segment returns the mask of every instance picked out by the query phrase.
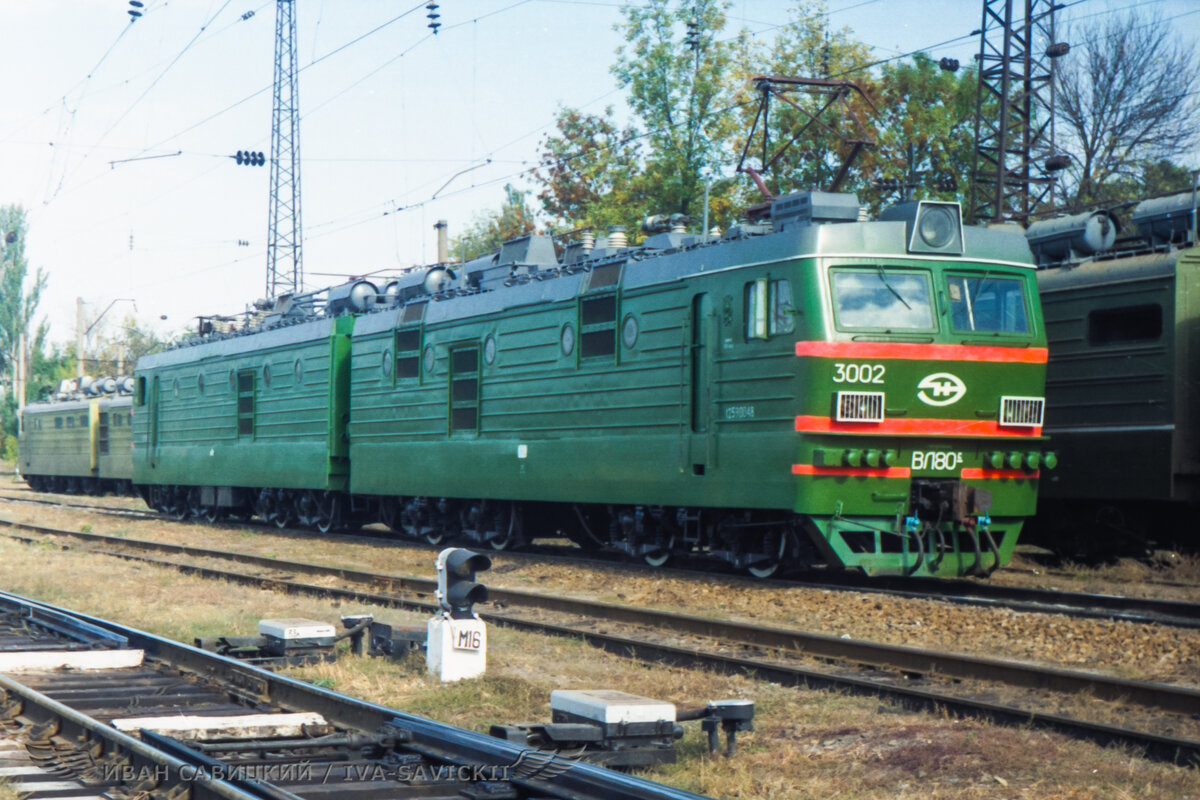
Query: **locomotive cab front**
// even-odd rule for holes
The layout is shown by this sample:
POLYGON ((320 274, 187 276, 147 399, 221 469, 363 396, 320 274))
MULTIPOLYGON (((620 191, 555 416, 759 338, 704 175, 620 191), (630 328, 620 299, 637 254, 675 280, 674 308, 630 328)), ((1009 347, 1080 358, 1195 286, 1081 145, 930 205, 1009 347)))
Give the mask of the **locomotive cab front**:
POLYGON ((822 337, 797 341, 801 392, 795 426, 799 440, 795 510, 811 519, 810 536, 828 562, 875 572, 954 575, 988 573, 1010 558, 1024 518, 1034 513, 1039 472, 1056 461, 1041 434, 1046 347, 1030 257, 1021 234, 962 226, 958 204, 921 202, 884 213, 880 222, 857 226, 857 237, 829 236, 811 269, 821 290, 822 337))

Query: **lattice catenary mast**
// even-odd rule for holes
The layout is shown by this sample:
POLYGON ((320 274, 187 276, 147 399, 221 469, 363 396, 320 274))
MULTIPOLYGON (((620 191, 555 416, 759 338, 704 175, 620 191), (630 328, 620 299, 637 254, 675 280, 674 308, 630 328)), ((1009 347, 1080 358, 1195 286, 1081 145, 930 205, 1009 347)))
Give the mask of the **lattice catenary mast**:
POLYGON ((973 218, 979 222, 1028 221, 1032 212, 1053 191, 1054 173, 1068 166, 1065 157, 1054 153, 1054 109, 1053 60, 1067 52, 1068 46, 1054 41, 1054 0, 984 0, 979 61, 980 78, 976 114, 976 146, 971 204, 973 218), (1024 10, 1024 20, 1014 20, 1014 6, 1024 10))
POLYGON ((268 231, 266 297, 271 298, 303 291, 299 123, 297 55, 295 48, 296 33, 295 0, 277 0, 274 82, 270 171, 270 193, 268 231))

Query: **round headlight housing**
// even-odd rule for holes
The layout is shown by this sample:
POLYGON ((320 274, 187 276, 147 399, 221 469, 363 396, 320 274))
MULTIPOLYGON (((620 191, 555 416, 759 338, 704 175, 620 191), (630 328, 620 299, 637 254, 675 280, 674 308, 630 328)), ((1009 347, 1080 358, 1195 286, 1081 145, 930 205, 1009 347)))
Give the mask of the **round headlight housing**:
POLYGON ((946 247, 954 240, 956 224, 955 216, 948 207, 935 205, 923 207, 918 222, 918 232, 923 242, 929 247, 939 249, 946 247))

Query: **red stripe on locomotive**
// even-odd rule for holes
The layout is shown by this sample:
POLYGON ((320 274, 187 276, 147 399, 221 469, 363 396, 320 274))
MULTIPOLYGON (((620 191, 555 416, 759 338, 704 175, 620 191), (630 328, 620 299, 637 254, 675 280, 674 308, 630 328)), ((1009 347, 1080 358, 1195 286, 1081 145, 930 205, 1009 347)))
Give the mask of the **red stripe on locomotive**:
POLYGON ((964 468, 961 472, 961 479, 999 479, 1003 478, 1022 479, 1036 479, 1040 477, 1040 470, 1026 472, 1022 470, 1000 469, 964 468))
POLYGON ((887 419, 881 422, 839 422, 830 417, 802 415, 795 418, 795 431, 807 433, 854 433, 880 435, 978 436, 1024 438, 1041 436, 1041 427, 1019 428, 1002 428, 996 420, 923 419, 887 419))
POLYGON ((795 355, 801 357, 920 360, 937 361, 970 361, 1028 363, 1043 364, 1047 362, 1048 348, 1025 348, 990 346, 838 341, 798 341, 795 345, 795 355))
POLYGON ((792 464, 792 474, 799 475, 828 476, 871 477, 880 478, 908 478, 912 475, 909 467, 864 468, 844 467, 828 467, 805 464, 792 464))

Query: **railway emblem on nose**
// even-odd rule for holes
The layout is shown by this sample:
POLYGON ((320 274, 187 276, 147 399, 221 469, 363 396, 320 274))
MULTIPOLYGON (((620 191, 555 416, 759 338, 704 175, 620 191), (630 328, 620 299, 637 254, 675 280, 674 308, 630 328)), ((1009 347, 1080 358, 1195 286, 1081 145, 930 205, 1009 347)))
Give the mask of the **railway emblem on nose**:
POLYGON ((946 406, 954 403, 961 399, 966 392, 966 387, 962 380, 953 374, 944 372, 931 374, 922 379, 918 385, 919 392, 917 397, 923 402, 932 406, 946 406))

